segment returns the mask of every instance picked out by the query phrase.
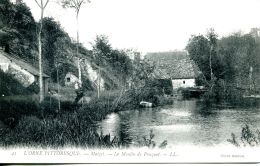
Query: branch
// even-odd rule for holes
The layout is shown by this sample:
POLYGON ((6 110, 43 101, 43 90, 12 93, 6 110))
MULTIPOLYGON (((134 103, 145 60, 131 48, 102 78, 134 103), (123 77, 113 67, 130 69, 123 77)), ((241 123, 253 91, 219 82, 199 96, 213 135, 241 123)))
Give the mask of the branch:
POLYGON ((49 0, 47 0, 43 8, 44 10, 49 2, 49 0))
POLYGON ((35 1, 40 8, 41 8, 41 6, 37 0, 35 0, 35 1))

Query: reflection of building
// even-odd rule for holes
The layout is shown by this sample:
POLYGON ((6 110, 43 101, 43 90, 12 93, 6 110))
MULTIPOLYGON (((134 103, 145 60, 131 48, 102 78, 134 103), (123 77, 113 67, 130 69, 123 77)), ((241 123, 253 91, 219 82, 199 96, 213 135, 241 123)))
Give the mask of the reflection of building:
MULTIPOLYGON (((14 78, 20 82, 24 87, 28 87, 35 82, 37 84, 38 84, 39 76, 39 70, 22 60, 16 57, 14 57, 2 51, 0 51, 0 69, 7 73, 8 73, 12 74, 14 78)), ((48 88, 49 76, 43 73, 43 81, 45 95, 48 91, 48 88)))
POLYGON ((194 87, 195 85, 195 77, 196 77, 198 73, 198 69, 192 60, 191 60, 186 52, 160 52, 156 53, 148 53, 145 57, 146 60, 156 65, 155 68, 154 72, 152 73, 154 78, 156 79, 165 80, 169 80, 171 81, 173 90, 180 88, 194 87))
POLYGON ((65 80, 65 85, 68 86, 74 86, 79 80, 75 75, 70 72, 66 74, 65 78, 64 82, 65 80))

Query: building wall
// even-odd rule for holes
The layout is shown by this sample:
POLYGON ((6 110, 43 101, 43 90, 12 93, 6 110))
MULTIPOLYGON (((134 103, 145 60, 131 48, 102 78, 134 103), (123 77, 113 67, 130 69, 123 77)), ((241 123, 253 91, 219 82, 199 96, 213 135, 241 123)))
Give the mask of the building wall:
POLYGON ((195 79, 173 79, 172 82, 173 89, 183 88, 194 87, 195 85, 195 79))
POLYGON ((35 76, 30 73, 27 71, 23 69, 19 66, 6 57, 0 53, 0 68, 5 72, 7 72, 13 75, 15 79, 16 79, 25 87, 27 87, 32 84, 35 80, 35 76))

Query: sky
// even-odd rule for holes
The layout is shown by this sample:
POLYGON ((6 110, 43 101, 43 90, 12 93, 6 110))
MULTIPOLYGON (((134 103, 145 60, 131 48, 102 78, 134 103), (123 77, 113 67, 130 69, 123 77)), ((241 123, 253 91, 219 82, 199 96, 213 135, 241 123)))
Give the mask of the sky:
MULTIPOLYGON (((260 27, 260 0, 91 0, 91 3, 87 3, 82 6, 79 17, 80 42, 88 48, 91 48, 91 43, 93 43, 96 35, 104 35, 108 36, 109 40, 113 47, 121 49, 133 49, 142 53, 151 52, 159 52, 177 50, 184 50, 191 35, 205 34, 209 28, 214 28, 216 33, 221 37, 226 36, 234 32, 241 31, 247 33, 254 27, 260 27)), ((75 13, 73 9, 64 9, 54 0, 50 0, 44 16, 50 16, 60 23, 63 28, 72 38, 76 39, 76 26, 75 13)), ((36 20, 39 20, 40 10, 37 6, 34 0, 23 0, 30 8, 36 20)))

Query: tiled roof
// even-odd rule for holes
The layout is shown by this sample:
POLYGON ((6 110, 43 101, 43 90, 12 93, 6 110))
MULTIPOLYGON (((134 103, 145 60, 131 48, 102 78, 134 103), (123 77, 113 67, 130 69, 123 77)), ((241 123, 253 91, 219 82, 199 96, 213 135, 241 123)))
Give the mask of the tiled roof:
POLYGON ((153 75, 153 77, 160 79, 177 79, 190 78, 194 78, 196 77, 198 73, 198 69, 192 60, 191 60, 186 52, 160 52, 156 53, 147 53, 145 57, 145 61, 146 59, 149 63, 153 63, 156 66, 153 75))
MULTIPOLYGON (((13 56, 11 56, 8 54, 2 51, 0 51, 1 54, 9 59, 13 62, 18 65, 23 69, 27 71, 35 76, 39 76, 39 70, 34 67, 28 63, 21 59, 13 56)), ((49 76, 43 73, 43 77, 48 78, 49 76)))

